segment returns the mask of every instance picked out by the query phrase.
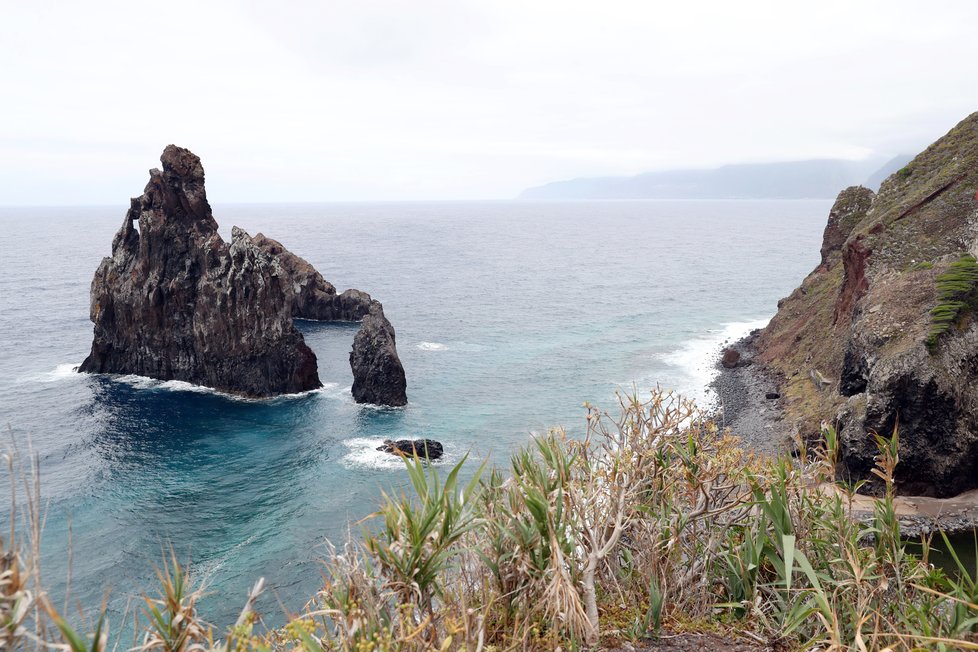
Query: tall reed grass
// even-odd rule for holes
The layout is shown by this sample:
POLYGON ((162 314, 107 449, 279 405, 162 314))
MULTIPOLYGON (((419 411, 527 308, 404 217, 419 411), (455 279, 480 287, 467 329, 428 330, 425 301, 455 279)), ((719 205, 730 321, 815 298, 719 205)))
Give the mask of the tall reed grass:
POLYGON ((579 650, 653 641, 666 626, 673 631, 707 629, 781 649, 861 650, 978 649, 978 570, 959 565, 952 578, 928 564, 929 539, 918 556, 911 554, 900 536, 893 495, 893 472, 899 462, 899 435, 878 439, 877 473, 888 489, 868 521, 852 518, 856 486, 834 485, 838 441, 834 430, 826 429, 821 447, 796 459, 756 459, 684 399, 654 390, 648 397, 623 396, 614 415, 586 405, 585 431, 578 439, 557 428, 513 454, 507 469, 481 467, 465 475, 462 461, 444 473, 418 459, 404 459, 411 493, 385 494, 361 534, 326 554, 322 589, 283 628, 265 629, 253 606, 264 584, 256 583, 235 625, 222 632, 203 621, 196 609, 202 596, 172 552, 158 568, 159 595, 147 596, 136 614, 137 640, 123 646, 112 633, 103 604, 88 605, 82 617, 58 610, 41 582, 40 541, 43 519, 36 457, 21 471, 12 452, 4 456, 14 502, 10 531, 0 542, 0 647, 99 651, 114 648, 173 652, 199 650, 468 650, 579 650))

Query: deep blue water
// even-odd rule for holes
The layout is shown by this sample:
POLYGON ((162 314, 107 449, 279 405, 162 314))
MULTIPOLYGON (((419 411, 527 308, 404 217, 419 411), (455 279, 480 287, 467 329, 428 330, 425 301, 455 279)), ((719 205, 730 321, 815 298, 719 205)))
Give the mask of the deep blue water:
MULTIPOLYGON (((580 433, 584 401, 611 409, 617 388, 662 386, 701 396, 717 343, 774 314, 777 300, 790 292, 816 263, 829 201, 656 201, 648 202, 481 202, 215 206, 215 215, 227 237, 232 224, 276 238, 317 267, 340 290, 356 286, 380 299, 396 330, 398 350, 407 373, 410 406, 393 411, 354 405, 348 354, 357 325, 299 323, 317 357, 324 391, 265 401, 240 401, 182 385, 141 379, 82 376, 71 371, 87 354, 93 329, 87 313, 90 280, 127 208, 0 208, 0 415, 5 449, 12 437, 23 454, 30 447, 39 453, 47 508, 44 579, 56 597, 62 595, 69 522, 73 547, 72 596, 94 612, 107 586, 113 589, 109 607, 117 614, 152 583, 154 565, 171 543, 214 594, 201 606, 205 616, 222 625, 234 620, 250 584, 264 575, 272 588, 261 606, 274 622, 280 611, 274 592, 291 610, 299 608, 321 583, 318 562, 325 539, 342 540, 350 523, 372 512, 380 491, 405 485, 401 463, 371 450, 384 437, 426 436, 445 442, 450 463, 466 453, 504 463, 508 452, 552 425, 580 433)), ((10 485, 4 468, 0 473, 0 528, 8 519, 10 485)))

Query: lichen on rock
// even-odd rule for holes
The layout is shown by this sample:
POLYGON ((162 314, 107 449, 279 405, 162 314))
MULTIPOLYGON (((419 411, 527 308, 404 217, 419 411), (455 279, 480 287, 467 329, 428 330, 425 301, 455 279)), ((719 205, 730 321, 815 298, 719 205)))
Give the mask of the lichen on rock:
POLYGON ((254 237, 255 243, 267 253, 276 259, 291 279, 290 290, 292 294, 293 317, 297 318, 322 321, 360 321, 368 314, 372 300, 369 294, 356 289, 349 289, 338 295, 334 286, 323 278, 321 274, 307 261, 288 250, 279 242, 260 233, 254 237))

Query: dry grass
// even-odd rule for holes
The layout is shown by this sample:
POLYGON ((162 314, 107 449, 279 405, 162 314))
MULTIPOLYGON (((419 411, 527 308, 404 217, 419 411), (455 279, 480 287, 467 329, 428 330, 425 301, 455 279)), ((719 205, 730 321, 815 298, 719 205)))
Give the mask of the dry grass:
MULTIPOLYGON (((787 460, 755 460, 681 398, 654 391, 648 398, 624 397, 615 415, 588 408, 585 437, 576 440, 557 429, 512 456, 509 470, 480 469, 467 484, 460 483, 461 462, 444 477, 418 460, 406 460, 413 493, 383 497, 373 529, 326 556, 323 589, 281 629, 265 630, 252 606, 263 585, 257 584, 235 625, 222 633, 201 620, 196 608, 200 597, 172 552, 159 569, 159 595, 145 597, 134 649, 171 651, 214 650, 564 650, 609 647, 656 638, 660 627, 682 630, 692 623, 710 623, 717 632, 741 633, 784 649, 863 650, 972 649, 978 614, 978 573, 964 568, 952 579, 908 553, 900 538, 890 492, 880 501, 874 522, 867 526, 848 518, 853 487, 825 493, 816 487, 833 479, 837 444, 832 430, 804 467, 787 460)), ((15 519, 0 556, 0 640, 4 649, 106 650, 111 640, 102 605, 92 605, 93 620, 72 624, 55 609, 40 583, 39 540, 43 519, 35 462, 19 476, 11 453, 5 459, 12 481, 22 484, 29 499, 12 507, 15 519)), ((898 448, 895 438, 880 439, 879 476, 891 489, 898 448)))

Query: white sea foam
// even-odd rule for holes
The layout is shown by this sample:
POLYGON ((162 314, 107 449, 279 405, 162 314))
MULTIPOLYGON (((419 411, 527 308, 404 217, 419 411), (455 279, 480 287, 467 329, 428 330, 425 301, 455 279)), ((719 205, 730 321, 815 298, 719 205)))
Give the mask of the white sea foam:
POLYGON ((701 409, 708 409, 714 407, 716 398, 709 386, 719 373, 717 366, 722 349, 727 345, 731 344, 744 337, 754 330, 766 326, 770 319, 764 319, 744 322, 734 322, 723 324, 720 328, 712 329, 702 336, 686 342, 676 350, 662 355, 660 360, 679 369, 686 380, 683 386, 676 388, 679 392, 694 400, 701 409))
MULTIPOLYGON (((341 457, 340 461, 345 467, 353 469, 388 469, 393 470, 404 469, 404 462, 399 456, 376 450, 384 443, 384 438, 374 438, 365 437, 361 438, 352 438, 342 442, 350 451, 341 457)), ((442 464, 450 458, 450 449, 446 445, 444 456, 434 464, 442 464)))
POLYGON ((440 351, 445 350, 448 348, 445 344, 434 342, 429 342, 423 341, 417 344, 417 348, 424 351, 440 351))
POLYGON ((23 381, 48 383, 81 378, 80 374, 76 373, 81 363, 65 363, 58 365, 51 371, 37 373, 25 376, 19 380, 23 381))
POLYGON ((183 381, 175 380, 164 381, 148 377, 131 374, 125 375, 111 375, 105 376, 113 381, 122 383, 141 390, 159 390, 196 393, 217 395, 227 399, 246 402, 267 402, 289 400, 305 397, 313 394, 328 393, 337 387, 338 383, 324 383, 323 387, 303 392, 287 394, 264 398, 251 398, 228 393, 212 388, 183 381))
POLYGON ((159 382, 155 387, 159 389, 198 393, 220 393, 208 387, 193 384, 188 382, 176 380, 159 382))
POLYGON ((333 400, 352 405, 355 405, 351 394, 352 385, 342 385, 336 382, 327 382, 319 391, 324 397, 333 400))

